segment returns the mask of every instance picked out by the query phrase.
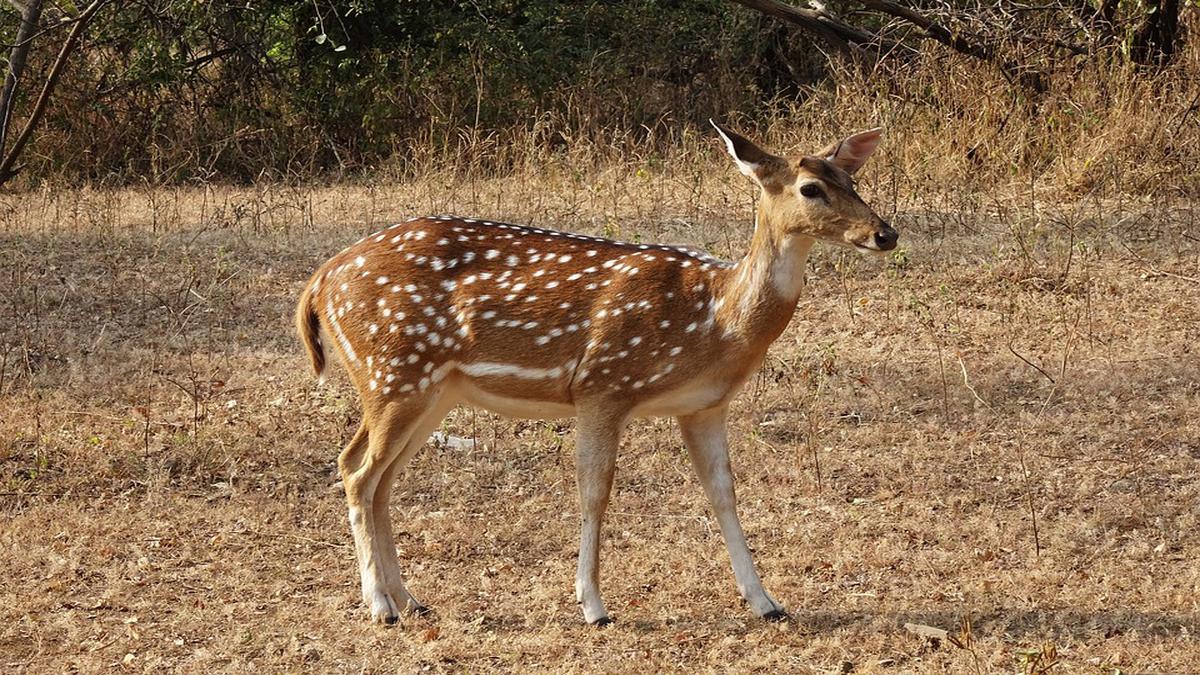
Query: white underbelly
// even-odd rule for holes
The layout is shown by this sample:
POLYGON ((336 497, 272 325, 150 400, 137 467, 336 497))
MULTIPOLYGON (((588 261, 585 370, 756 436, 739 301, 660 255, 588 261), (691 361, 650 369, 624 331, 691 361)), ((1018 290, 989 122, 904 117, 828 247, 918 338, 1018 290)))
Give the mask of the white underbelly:
MULTIPOLYGON (((574 417, 577 413, 576 405, 567 403, 508 396, 492 384, 485 390, 470 378, 459 375, 449 385, 448 394, 454 399, 507 417, 529 419, 553 419, 574 417)), ((631 412, 631 416, 636 418, 687 415, 717 406, 732 397, 740 388, 740 383, 732 383, 719 379, 697 378, 636 404, 631 412)))
POLYGON ((493 391, 485 391, 465 379, 455 383, 453 396, 469 404, 507 417, 527 419, 546 419, 567 418, 575 416, 576 412, 574 405, 544 401, 508 397, 493 391))
POLYGON ((633 413, 634 417, 676 416, 689 414, 711 408, 721 403, 737 391, 738 387, 732 387, 726 382, 703 380, 695 380, 663 393, 635 407, 633 413))

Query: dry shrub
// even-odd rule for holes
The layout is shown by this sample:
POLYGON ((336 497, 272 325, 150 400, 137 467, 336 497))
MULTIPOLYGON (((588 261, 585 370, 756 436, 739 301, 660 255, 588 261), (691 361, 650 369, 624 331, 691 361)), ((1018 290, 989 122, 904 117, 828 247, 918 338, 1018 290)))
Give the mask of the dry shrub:
POLYGON ((713 157, 708 117, 723 119, 790 151, 812 150, 854 129, 879 125, 888 130, 885 161, 874 167, 902 192, 937 192, 1033 185, 1050 195, 1129 193, 1168 195, 1197 189, 1200 44, 1185 41, 1169 66, 1143 69, 1114 53, 1099 50, 1082 56, 1056 56, 1019 45, 1007 52, 1037 74, 1047 90, 1038 94, 989 63, 973 60, 927 41, 912 54, 856 63, 832 61, 823 77, 811 72, 822 59, 815 48, 806 53, 793 45, 803 43, 771 22, 758 24, 737 12, 738 23, 714 40, 710 62, 685 82, 659 62, 648 63, 629 84, 598 66, 543 95, 513 101, 504 119, 472 118, 471 107, 503 108, 499 64, 479 60, 477 80, 465 88, 430 91, 425 99, 401 100, 395 92, 379 91, 380 104, 358 123, 331 130, 317 112, 289 110, 278 80, 221 77, 234 65, 215 63, 208 72, 216 83, 187 94, 142 93, 130 82, 131 97, 88 104, 101 83, 107 44, 102 44, 68 77, 29 156, 23 185, 77 183, 161 185, 200 182, 411 180, 436 173, 478 179, 558 171, 568 177, 614 170, 690 172, 713 157), (760 81, 775 67, 745 43, 757 31, 767 43, 789 44, 788 62, 806 65, 785 85, 760 81), (214 100, 256 100, 255 105, 223 109, 214 100))
MULTIPOLYGON (((1039 198, 1062 199, 1115 194, 1176 195, 1200 189, 1200 120, 1196 119, 1200 100, 1200 48, 1189 46, 1170 68, 1154 72, 1120 62, 1086 61, 1050 74, 1048 92, 1036 96, 988 64, 932 50, 923 51, 914 63, 873 70, 842 67, 830 83, 806 88, 799 100, 763 101, 759 108, 714 115, 759 137, 780 151, 811 152, 854 130, 882 125, 888 137, 881 160, 870 168, 902 193, 955 193, 963 190, 1006 191, 1036 187, 1039 198)), ((526 126, 501 130, 461 130, 454 138, 433 133, 417 138, 382 169, 385 176, 407 179, 441 172, 483 179, 525 173, 542 176, 557 169, 566 174, 637 170, 687 174, 715 169, 711 129, 684 110, 637 128, 590 126, 557 111, 533 115, 526 126)))

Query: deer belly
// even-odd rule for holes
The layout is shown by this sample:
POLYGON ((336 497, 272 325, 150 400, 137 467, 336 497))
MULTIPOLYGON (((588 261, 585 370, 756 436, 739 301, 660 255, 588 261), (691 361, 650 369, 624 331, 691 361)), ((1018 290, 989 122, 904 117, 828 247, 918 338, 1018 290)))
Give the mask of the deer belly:
POLYGON ((496 363, 460 364, 455 384, 459 397, 470 404, 509 417, 532 419, 549 419, 575 416, 575 409, 567 393, 566 384, 572 374, 564 369, 536 368, 496 363))
POLYGON ((695 378, 673 389, 668 390, 634 408, 634 417, 672 416, 685 415, 708 409, 723 403, 740 388, 740 382, 730 382, 712 378, 695 378))

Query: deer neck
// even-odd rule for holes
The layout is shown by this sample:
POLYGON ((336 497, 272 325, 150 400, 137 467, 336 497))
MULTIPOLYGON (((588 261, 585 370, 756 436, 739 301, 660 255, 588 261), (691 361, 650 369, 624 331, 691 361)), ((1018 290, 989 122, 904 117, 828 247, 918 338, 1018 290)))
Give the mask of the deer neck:
POLYGON ((806 236, 784 234, 784 228, 775 226, 772 212, 761 204, 757 213, 755 230, 747 253, 735 266, 727 270, 725 282, 718 291, 718 318, 727 337, 735 337, 765 349, 785 328, 804 290, 806 261, 814 240, 806 236))

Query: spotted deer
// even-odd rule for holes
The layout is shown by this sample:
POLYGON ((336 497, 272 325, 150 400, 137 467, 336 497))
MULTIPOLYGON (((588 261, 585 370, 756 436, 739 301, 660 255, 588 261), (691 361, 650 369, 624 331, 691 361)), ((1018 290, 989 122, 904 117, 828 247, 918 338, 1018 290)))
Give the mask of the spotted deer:
POLYGON ((855 134, 815 155, 787 158, 766 152, 748 139, 713 123, 738 168, 761 188, 756 224, 748 252, 734 264, 689 247, 631 243, 543 228, 448 216, 415 218, 368 236, 331 258, 312 276, 299 301, 296 323, 315 372, 324 372, 326 341, 337 351, 362 399, 362 423, 339 457, 364 598, 373 620, 392 624, 402 613, 426 610, 405 587, 394 545, 388 505, 392 483, 448 412, 463 403, 521 419, 576 417, 577 482, 582 521, 575 591, 587 623, 609 623, 598 585, 600 526, 609 498, 620 437, 631 418, 676 416, 691 460, 713 509, 729 553, 738 589, 754 614, 771 620, 786 617, 785 609, 764 590, 736 513, 726 431, 729 404, 789 322, 805 284, 806 257, 816 240, 871 252, 894 249, 899 234, 863 203, 851 178, 880 143, 880 129, 855 134))

